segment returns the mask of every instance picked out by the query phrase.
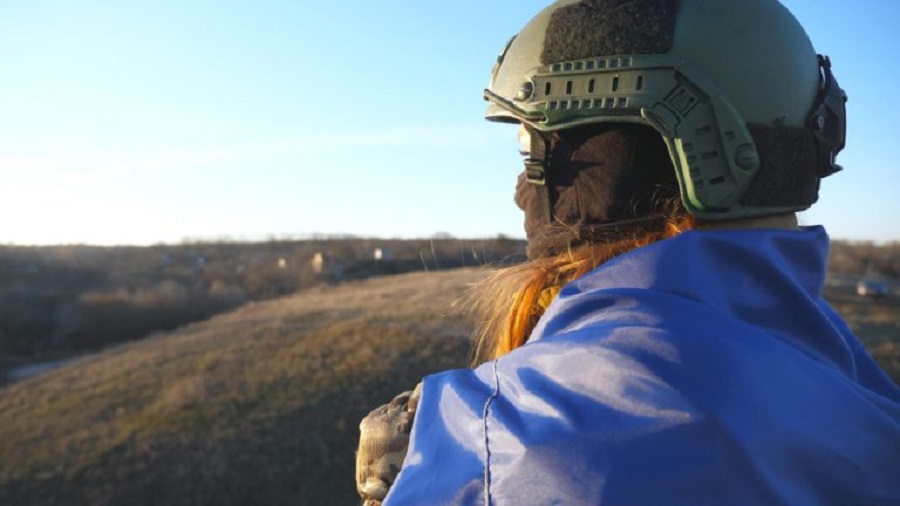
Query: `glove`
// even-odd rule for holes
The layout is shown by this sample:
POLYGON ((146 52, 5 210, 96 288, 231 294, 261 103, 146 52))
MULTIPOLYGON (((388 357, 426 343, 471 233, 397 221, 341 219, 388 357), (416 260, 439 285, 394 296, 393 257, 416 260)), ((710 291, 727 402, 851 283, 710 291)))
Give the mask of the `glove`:
POLYGON ((397 396, 389 403, 373 410, 360 422, 360 439, 356 462, 356 478, 357 490, 363 500, 363 506, 379 506, 399 473, 408 448, 411 430, 417 405, 421 395, 422 385, 421 381, 413 391, 404 392, 397 396))

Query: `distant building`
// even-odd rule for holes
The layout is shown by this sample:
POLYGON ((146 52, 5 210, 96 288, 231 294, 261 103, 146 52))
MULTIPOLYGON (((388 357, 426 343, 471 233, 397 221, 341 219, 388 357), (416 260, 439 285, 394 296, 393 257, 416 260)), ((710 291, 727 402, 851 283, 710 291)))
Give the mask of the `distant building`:
POLYGON ((320 274, 323 272, 325 265, 325 258, 322 252, 316 252, 310 262, 310 266, 315 274, 320 274))
POLYGON ((889 296, 889 290, 888 285, 884 280, 873 277, 868 277, 858 281, 856 288, 857 294, 862 297, 879 298, 889 296))
POLYGON ((865 272, 861 279, 857 283, 856 288, 857 294, 862 297, 875 298, 887 297, 890 292, 888 283, 882 275, 876 269, 871 259, 864 259, 865 272))
POLYGON ((343 277, 344 267, 341 261, 321 252, 316 252, 310 261, 310 268, 315 275, 331 281, 340 281, 343 277))
POLYGON ((392 258, 392 251, 388 248, 379 248, 374 248, 373 256, 374 260, 387 260, 392 258))

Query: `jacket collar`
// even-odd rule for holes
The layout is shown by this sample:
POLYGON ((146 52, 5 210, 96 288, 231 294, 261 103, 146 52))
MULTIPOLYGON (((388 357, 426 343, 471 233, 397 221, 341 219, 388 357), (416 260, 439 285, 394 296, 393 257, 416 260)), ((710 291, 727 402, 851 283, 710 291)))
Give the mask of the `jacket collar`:
MULTIPOLYGON (((821 226, 792 230, 770 229, 743 229, 688 232, 635 250, 615 258, 564 287, 559 296, 547 309, 531 336, 529 342, 571 330, 588 322, 608 321, 619 326, 629 324, 622 312, 605 310, 609 308, 627 308, 631 318, 637 315, 678 319, 678 308, 685 304, 702 304, 708 314, 743 321, 753 327, 833 358, 846 353, 845 333, 850 332, 822 298, 828 250, 828 236, 821 226)), ((706 322, 687 322, 701 327, 706 322)))

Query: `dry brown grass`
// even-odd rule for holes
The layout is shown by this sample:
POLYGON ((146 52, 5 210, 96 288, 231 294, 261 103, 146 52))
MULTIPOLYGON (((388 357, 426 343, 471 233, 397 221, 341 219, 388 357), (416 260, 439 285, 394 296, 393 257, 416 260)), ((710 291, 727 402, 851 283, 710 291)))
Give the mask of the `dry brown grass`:
MULTIPOLYGON (((413 386, 422 376, 433 371, 466 365, 470 326, 449 308, 471 283, 483 278, 485 271, 468 269, 385 277, 333 287, 320 287, 281 299, 255 304, 180 330, 119 347, 0 391, 0 505, 286 504, 337 505, 358 503, 352 479, 358 420, 374 406, 413 386)), ((841 291, 828 296, 886 366, 897 374, 899 333, 898 301, 866 302, 841 291)))
POLYGON ((377 404, 414 385, 425 373, 466 364, 469 328, 460 315, 449 313, 452 304, 472 282, 484 275, 480 270, 405 275, 315 289, 286 298, 254 305, 172 333, 111 350, 40 377, 7 387, 0 398, 0 504, 352 504, 356 502, 352 470, 358 420, 377 404))

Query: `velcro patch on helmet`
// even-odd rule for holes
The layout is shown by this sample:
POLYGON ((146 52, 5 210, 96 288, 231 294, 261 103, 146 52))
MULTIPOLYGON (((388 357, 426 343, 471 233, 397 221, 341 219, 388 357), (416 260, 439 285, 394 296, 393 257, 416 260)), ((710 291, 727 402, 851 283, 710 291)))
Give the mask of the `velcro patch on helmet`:
POLYGON ((761 154, 760 161, 760 170, 741 200, 741 205, 751 207, 808 207, 817 201, 820 179, 816 164, 816 146, 814 137, 811 131, 803 127, 770 126, 755 124, 747 124, 748 128, 761 154))
POLYGON ((673 43, 676 19, 680 0, 584 0, 561 8, 552 14, 547 30, 541 59, 544 64, 582 59, 600 56, 638 54, 661 54, 669 51, 673 43))

